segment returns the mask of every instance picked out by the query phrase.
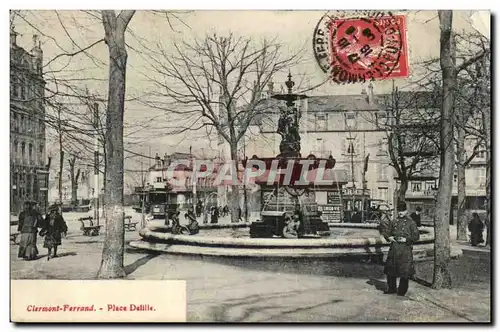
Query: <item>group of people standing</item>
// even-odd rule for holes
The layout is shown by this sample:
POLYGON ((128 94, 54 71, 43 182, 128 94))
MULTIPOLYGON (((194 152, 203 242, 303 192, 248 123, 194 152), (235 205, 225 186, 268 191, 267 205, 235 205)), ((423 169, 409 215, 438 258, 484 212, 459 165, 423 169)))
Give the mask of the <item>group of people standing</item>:
POLYGON ((18 253, 18 258, 22 258, 26 260, 34 260, 38 258, 39 252, 37 246, 37 234, 45 238, 42 246, 48 250, 47 261, 51 258, 57 257, 57 249, 62 243, 62 236, 66 235, 68 228, 57 205, 53 205, 49 208, 49 212, 45 218, 37 211, 35 202, 28 201, 24 204, 24 208, 19 217, 18 232, 20 232, 20 241, 18 253))

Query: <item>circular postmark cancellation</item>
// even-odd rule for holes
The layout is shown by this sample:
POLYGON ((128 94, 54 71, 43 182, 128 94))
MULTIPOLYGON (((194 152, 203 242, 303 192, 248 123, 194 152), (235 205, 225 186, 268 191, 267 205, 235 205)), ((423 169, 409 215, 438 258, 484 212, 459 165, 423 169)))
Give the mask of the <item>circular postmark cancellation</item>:
POLYGON ((318 23, 314 31, 313 46, 315 58, 323 72, 327 73, 335 83, 348 83, 365 82, 369 80, 375 80, 408 76, 408 70, 406 44, 405 16, 399 15, 394 16, 390 12, 356 11, 338 12, 325 14, 318 23))

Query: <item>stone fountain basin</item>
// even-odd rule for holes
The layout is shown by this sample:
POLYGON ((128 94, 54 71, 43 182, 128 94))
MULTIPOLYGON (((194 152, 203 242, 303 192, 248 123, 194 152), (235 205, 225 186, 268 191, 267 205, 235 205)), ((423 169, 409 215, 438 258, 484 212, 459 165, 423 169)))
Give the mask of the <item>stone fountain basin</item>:
MULTIPOLYGON (((286 239, 282 238, 255 238, 197 235, 174 235, 165 232, 165 227, 146 227, 139 232, 143 240, 129 242, 131 247, 174 254, 182 254, 235 257, 316 257, 327 258, 349 256, 386 256, 390 245, 382 236, 353 238, 286 239)), ((434 236, 433 227, 421 227, 420 232, 420 240, 413 245, 415 260, 422 260, 432 255, 434 236)), ((329 223, 331 229, 340 228, 353 229, 378 229, 378 224, 329 223)), ((200 225, 200 234, 205 229, 214 229, 249 228, 247 223, 228 225, 214 224, 200 225)), ((453 249, 452 256, 460 255, 461 251, 453 249)))

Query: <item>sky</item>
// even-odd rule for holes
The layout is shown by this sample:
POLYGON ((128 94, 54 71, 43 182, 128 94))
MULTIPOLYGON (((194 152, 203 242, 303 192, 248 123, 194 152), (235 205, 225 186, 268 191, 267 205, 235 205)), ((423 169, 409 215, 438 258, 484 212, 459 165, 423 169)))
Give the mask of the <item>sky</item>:
MULTIPOLYGON (((206 34, 224 35, 230 32, 258 41, 264 38, 276 38, 283 46, 284 55, 304 49, 304 58, 300 65, 290 69, 294 77, 307 77, 303 87, 314 86, 325 81, 325 76, 314 59, 312 48, 312 38, 315 27, 325 11, 191 11, 170 13, 167 21, 164 12, 138 11, 131 21, 126 39, 128 45, 127 98, 142 98, 155 88, 147 78, 155 75, 151 70, 150 61, 160 44, 167 54, 173 47, 174 42, 189 42, 206 34)), ((23 11, 14 21, 15 29, 19 33, 18 44, 30 50, 32 34, 39 34, 44 54, 45 71, 52 77, 70 79, 73 84, 104 97, 107 93, 108 53, 106 45, 102 43, 95 45, 84 54, 73 56, 61 56, 60 53, 73 53, 94 43, 105 36, 98 11, 23 11)), ((187 135, 165 136, 160 128, 170 125, 171 119, 161 111, 155 110, 136 101, 128 101, 126 105, 125 120, 127 126, 125 130, 130 149, 147 155, 150 148, 153 155, 157 152, 161 155, 176 151, 187 152, 192 144, 194 153, 211 149, 208 142, 198 139, 205 133, 191 133, 187 135), (138 126, 150 127, 137 133, 138 126)), ((394 84, 404 89, 411 80, 419 76, 418 63, 422 61, 437 58, 439 54, 439 22, 436 11, 407 11, 407 38, 411 76, 407 79, 395 79, 394 84)), ((340 85, 333 83, 327 83, 307 94, 314 95, 357 94, 366 86, 360 84, 340 85)), ((473 30, 472 22, 477 25, 477 15, 471 20, 472 11, 454 11, 453 29, 458 32, 473 30)), ((373 84, 375 93, 388 93, 392 88, 392 80, 378 81, 373 84)), ((284 82, 287 71, 274 79, 277 89, 284 82)), ((137 160, 129 160, 128 166, 137 168, 137 160)))

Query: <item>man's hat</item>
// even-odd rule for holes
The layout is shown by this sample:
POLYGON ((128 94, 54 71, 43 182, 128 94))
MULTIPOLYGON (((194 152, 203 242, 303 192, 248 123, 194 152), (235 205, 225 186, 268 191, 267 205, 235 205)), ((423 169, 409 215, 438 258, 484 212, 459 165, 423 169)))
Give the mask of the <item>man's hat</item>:
POLYGON ((397 210, 400 211, 406 211, 407 209, 406 203, 403 201, 399 201, 401 202, 398 202, 397 206, 397 210))

